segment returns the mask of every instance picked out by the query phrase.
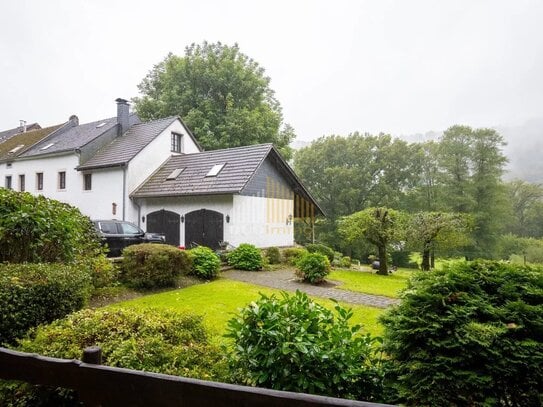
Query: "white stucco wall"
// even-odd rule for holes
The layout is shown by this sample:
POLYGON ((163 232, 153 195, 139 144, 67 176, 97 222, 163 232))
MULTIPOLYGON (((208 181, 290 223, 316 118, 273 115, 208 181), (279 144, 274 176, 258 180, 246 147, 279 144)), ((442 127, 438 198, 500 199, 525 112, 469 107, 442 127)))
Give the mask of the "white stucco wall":
MULTIPOLYGON (((230 218, 230 222, 224 221, 224 240, 229 242, 232 246, 237 246, 242 243, 250 243, 259 247, 282 246, 290 246, 294 244, 293 226, 286 224, 288 216, 293 213, 294 205, 293 200, 231 195, 221 195, 219 196, 185 197, 141 199, 137 201, 141 203, 141 215, 146 216, 150 213, 163 209, 184 215, 195 210, 208 209, 222 213, 226 219, 227 214, 230 218)), ((180 223, 180 245, 186 245, 184 223, 180 223)), ((141 227, 146 231, 146 225, 141 222, 141 227)))

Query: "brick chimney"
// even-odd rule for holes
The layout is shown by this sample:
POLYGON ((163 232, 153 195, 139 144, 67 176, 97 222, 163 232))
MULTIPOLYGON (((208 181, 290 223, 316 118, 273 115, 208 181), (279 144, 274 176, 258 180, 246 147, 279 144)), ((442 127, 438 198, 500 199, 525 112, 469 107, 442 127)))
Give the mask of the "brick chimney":
POLYGON ((120 98, 116 98, 117 108, 117 112, 118 134, 120 135, 124 134, 128 130, 129 126, 129 104, 127 100, 120 98))

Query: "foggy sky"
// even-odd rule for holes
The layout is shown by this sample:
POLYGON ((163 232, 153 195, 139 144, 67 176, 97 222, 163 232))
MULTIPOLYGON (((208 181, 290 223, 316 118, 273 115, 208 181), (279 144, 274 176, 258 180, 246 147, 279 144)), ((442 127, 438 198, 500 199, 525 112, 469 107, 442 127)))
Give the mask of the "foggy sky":
POLYGON ((0 130, 16 127, 21 119, 47 125, 65 122, 72 113, 78 115, 82 123, 116 115, 114 99, 138 96, 137 85, 149 70, 170 52, 181 55, 186 46, 206 40, 210 42, 238 43, 242 51, 264 67, 283 109, 285 121, 294 126, 299 140, 310 140, 326 134, 347 134, 354 131, 386 132, 398 135, 445 129, 454 124, 467 124, 475 127, 516 125, 543 115, 543 1, 514 0, 508 1, 447 0, 435 1, 193 1, 38 0, 34 1, 3 1, 0 7, 0 130))

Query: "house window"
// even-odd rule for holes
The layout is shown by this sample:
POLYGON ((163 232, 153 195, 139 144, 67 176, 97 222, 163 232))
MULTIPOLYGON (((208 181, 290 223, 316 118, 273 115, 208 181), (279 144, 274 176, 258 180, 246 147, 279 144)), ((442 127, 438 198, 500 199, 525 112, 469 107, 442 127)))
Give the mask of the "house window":
POLYGON ((36 189, 40 191, 43 190, 43 173, 36 173, 36 189))
POLYGON ((19 190, 22 192, 26 191, 25 190, 25 176, 24 174, 20 174, 19 177, 19 190))
POLYGON ((86 174, 84 174, 84 190, 88 191, 92 190, 92 174, 90 173, 86 174))
POLYGON ((5 179, 5 188, 10 189, 12 189, 12 176, 6 176, 5 179))
POLYGON ((62 172, 58 172, 58 189, 62 190, 66 189, 66 172, 64 171, 60 171, 62 172))
POLYGON ((177 133, 172 132, 171 135, 171 151, 174 152, 181 153, 182 151, 182 135, 177 133))

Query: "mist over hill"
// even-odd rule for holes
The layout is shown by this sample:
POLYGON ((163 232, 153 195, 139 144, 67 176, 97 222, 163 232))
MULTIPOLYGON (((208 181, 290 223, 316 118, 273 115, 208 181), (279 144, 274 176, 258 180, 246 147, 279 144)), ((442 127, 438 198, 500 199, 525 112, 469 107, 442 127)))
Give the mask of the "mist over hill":
MULTIPOLYGON (((506 172, 504 175, 504 180, 520 179, 533 183, 543 184, 543 117, 527 120, 524 124, 512 126, 491 126, 495 129, 502 135, 507 144, 504 148, 504 153, 509 161, 506 167, 506 172)), ((409 142, 422 142, 432 140, 437 140, 442 135, 442 131, 429 131, 424 133, 420 133, 398 136, 403 139, 409 142)), ((291 145, 294 149, 299 149, 310 145, 311 142, 299 140, 295 140, 291 145)))

